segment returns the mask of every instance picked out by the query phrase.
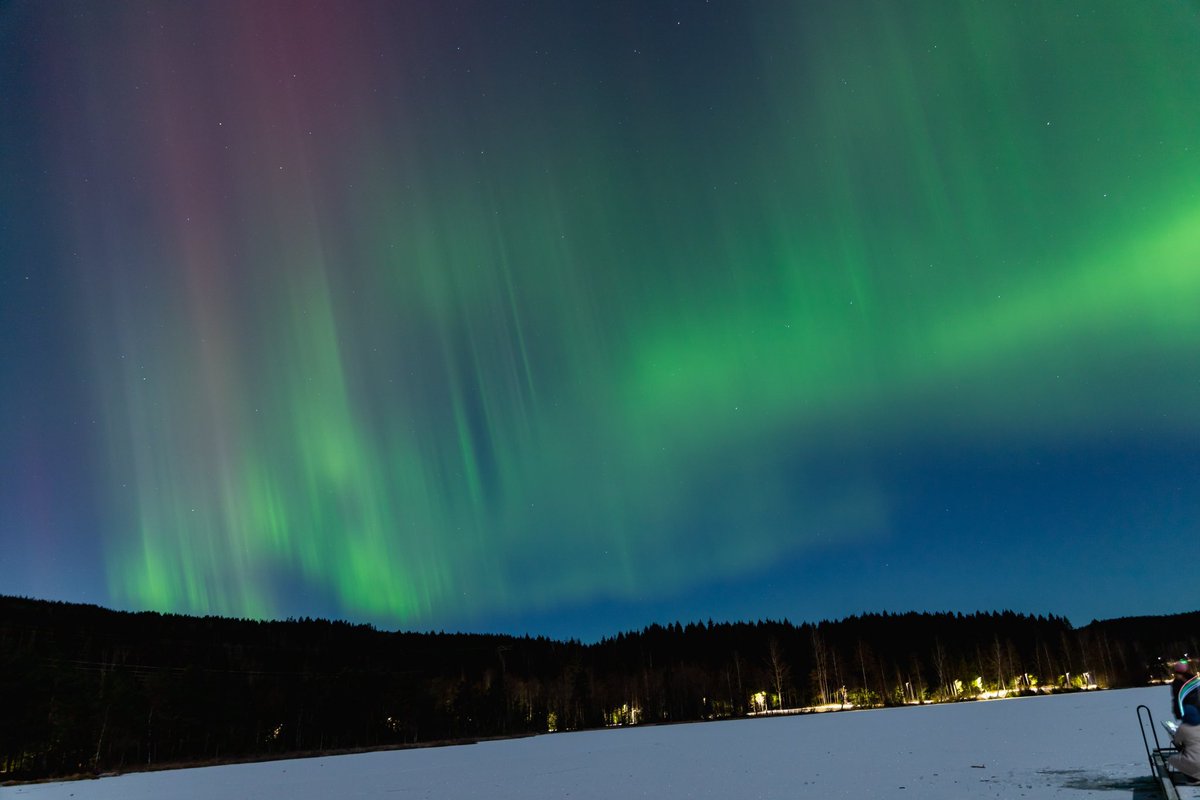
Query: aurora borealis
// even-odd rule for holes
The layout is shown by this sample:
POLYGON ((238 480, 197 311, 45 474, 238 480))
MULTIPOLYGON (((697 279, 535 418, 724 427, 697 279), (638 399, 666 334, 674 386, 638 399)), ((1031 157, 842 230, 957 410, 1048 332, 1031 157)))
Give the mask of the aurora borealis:
POLYGON ((1194 609, 1194 599, 1165 592, 1171 543, 1200 535, 1200 13, 1191 2, 680 2, 262 2, 18 2, 0 6, 0 456, 0 592, 167 611, 258 616, 335 616, 389 626, 594 636, 674 618, 815 618, 873 610, 1009 608, 1090 617, 1194 609))

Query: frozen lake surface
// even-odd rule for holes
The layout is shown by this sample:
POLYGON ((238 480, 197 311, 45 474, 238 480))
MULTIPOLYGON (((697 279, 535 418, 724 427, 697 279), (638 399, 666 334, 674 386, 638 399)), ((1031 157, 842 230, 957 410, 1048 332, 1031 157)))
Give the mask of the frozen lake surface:
POLYGON ((1149 774, 1135 713, 1138 703, 1149 705, 1157 720, 1168 714, 1169 689, 1159 687, 997 701, 556 734, 462 746, 382 752, 135 774, 85 781, 0 788, 4 800, 159 800, 294 800, 422 798, 516 800, 531 798, 773 798, 910 797, 914 800, 985 798, 1149 800, 1157 795, 1149 774))

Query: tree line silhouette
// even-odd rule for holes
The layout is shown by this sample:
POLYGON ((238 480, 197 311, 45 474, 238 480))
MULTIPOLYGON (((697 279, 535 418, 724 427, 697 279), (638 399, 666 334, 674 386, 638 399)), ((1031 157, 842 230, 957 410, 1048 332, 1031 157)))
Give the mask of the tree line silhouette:
POLYGON ((500 635, 384 632, 370 626, 320 620, 263 621, 112 611, 98 607, 0 596, 0 780, 17 780, 312 752, 402 746, 618 725, 692 721, 791 711, 953 701, 1000 694, 1138 685, 1165 674, 1165 660, 1200 651, 1195 635, 1200 613, 1096 621, 1077 630, 1063 617, 1006 612, 870 614, 814 624, 783 621, 656 625, 593 643, 500 635))

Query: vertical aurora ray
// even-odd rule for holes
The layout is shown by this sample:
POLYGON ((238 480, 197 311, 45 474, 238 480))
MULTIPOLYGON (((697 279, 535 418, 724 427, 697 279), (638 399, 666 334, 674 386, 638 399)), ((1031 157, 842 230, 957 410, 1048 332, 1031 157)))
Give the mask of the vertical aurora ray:
POLYGON ((82 406, 101 421, 86 460, 110 601, 126 606, 250 615, 337 614, 391 624, 469 626, 603 604, 703 597, 707 586, 752 583, 770 567, 946 534, 905 527, 900 512, 917 458, 897 467, 894 452, 949 451, 957 460, 986 459, 1000 447, 1073 447, 1118 436, 1173 444, 1200 434, 1200 116, 1200 24, 1184 4, 1134 10, 1118 4, 998 5, 849 3, 762 7, 474 6, 470 14, 427 3, 80 4, 69 19, 31 19, 48 100, 27 125, 52 151, 63 237, 55 249, 76 294, 59 312, 70 316, 89 369, 82 406))

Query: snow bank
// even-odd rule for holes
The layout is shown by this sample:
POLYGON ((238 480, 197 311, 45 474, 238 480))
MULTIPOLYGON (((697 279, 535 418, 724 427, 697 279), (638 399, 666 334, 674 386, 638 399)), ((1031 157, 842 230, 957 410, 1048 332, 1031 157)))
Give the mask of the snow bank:
POLYGON ((1168 713, 1169 689, 1152 688, 945 705, 569 733, 454 747, 384 752, 137 774, 87 781, 12 787, 0 790, 5 800, 157 800, 164 797, 179 800, 296 800, 418 798, 521 800, 528 798, 769 798, 910 797, 916 800, 1051 798, 1125 800, 1155 797, 1134 710, 1139 703, 1149 704, 1157 718, 1168 713))

